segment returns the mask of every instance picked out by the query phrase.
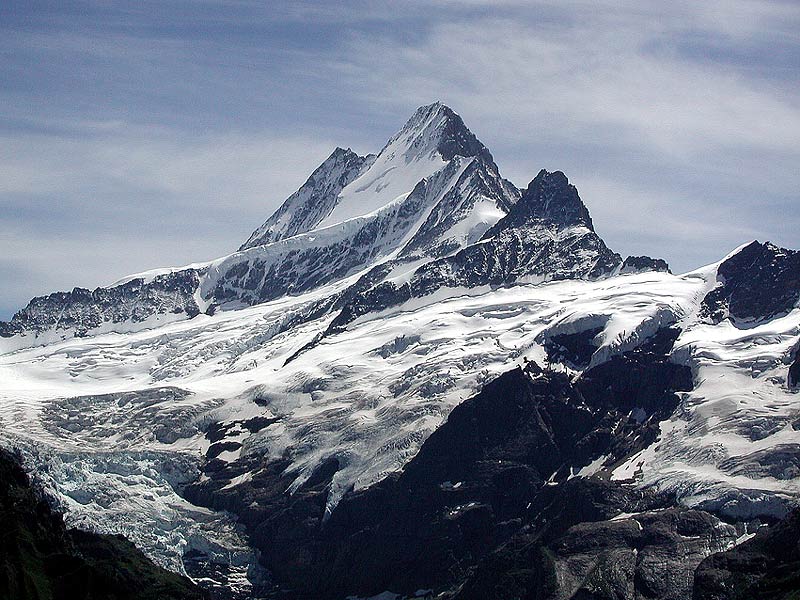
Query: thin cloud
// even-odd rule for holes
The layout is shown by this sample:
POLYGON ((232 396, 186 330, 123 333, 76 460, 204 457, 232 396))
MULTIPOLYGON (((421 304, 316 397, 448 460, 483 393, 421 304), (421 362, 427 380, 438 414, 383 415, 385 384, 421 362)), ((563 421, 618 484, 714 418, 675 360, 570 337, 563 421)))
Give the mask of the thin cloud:
POLYGON ((140 132, 122 125, 108 126, 117 133, 85 137, 34 136, 0 137, 0 214, 3 272, 17 275, 5 277, 0 306, 6 318, 32 296, 75 286, 90 287, 107 284, 130 273, 167 265, 181 265, 231 253, 308 175, 332 151, 333 143, 301 137, 214 135, 194 137, 179 136, 177 132, 140 132))

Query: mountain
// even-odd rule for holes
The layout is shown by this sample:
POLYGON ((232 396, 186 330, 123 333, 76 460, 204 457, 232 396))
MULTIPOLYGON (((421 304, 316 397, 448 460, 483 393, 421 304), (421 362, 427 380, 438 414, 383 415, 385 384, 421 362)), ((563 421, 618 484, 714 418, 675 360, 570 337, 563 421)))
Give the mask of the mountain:
POLYGON ((262 303, 289 294, 296 295, 341 281, 378 264, 398 265, 448 254, 477 241, 519 199, 518 189, 501 178, 490 153, 466 127, 460 117, 447 107, 437 103, 419 108, 400 131, 392 137, 378 154, 361 157, 348 150, 337 149, 311 176, 241 247, 239 252, 208 263, 132 276, 119 284, 91 291, 80 288, 35 299, 8 323, 0 323, 0 336, 23 335, 34 338, 26 343, 83 335, 100 328, 122 331, 208 313, 262 303))
MULTIPOLYGON (((18 449, 37 487, 53 499, 68 525, 105 534, 123 534, 158 565, 191 578, 221 597, 335 598, 431 592, 441 598, 688 598, 739 579, 720 572, 739 560, 735 550, 761 526, 787 519, 800 499, 800 404, 800 252, 757 241, 745 244, 718 262, 689 273, 673 275, 665 261, 644 256, 623 258, 605 244, 575 186, 559 171, 541 170, 523 190, 503 179, 491 154, 451 109, 438 103, 420 107, 379 152, 362 156, 339 147, 234 253, 213 261, 143 273, 91 291, 78 288, 34 299, 0 329, 0 443, 18 449)), ((754 561, 748 585, 769 574, 754 561)))

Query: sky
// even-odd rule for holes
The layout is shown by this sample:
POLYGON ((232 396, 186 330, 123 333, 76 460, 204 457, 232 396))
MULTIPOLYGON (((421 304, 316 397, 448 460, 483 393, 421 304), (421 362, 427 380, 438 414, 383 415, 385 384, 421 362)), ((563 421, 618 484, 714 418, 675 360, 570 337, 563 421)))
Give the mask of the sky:
POLYGON ((419 106, 440 100, 455 110, 492 153, 503 175, 522 188, 543 168, 565 172, 588 206, 598 232, 616 252, 664 257, 678 273, 716 261, 752 238, 800 249, 800 1, 719 0, 680 2, 548 0, 341 1, 337 2, 219 0, 114 2, 4 0, 0 5, 0 319, 7 319, 33 296, 58 290, 105 285, 130 273, 212 259, 233 252, 337 145, 363 153, 376 152, 419 106))

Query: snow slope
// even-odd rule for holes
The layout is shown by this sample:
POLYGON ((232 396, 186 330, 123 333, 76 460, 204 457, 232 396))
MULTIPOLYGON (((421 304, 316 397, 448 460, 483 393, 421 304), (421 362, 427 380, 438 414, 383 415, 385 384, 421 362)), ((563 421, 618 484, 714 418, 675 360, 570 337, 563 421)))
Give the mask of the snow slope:
MULTIPOLYGON (((482 383, 526 359, 544 360, 543 342, 549 335, 601 326, 594 362, 630 348, 662 326, 675 323, 683 328, 673 357, 692 366, 698 383, 666 426, 660 443, 615 469, 614 478, 636 478, 641 484, 676 491, 689 504, 722 497, 732 488, 782 496, 800 494, 795 473, 750 467, 754 455, 792 442, 792 424, 800 412, 799 396, 785 387, 786 356, 800 335, 800 310, 744 333, 725 323, 710 326, 697 320, 699 303, 713 284, 714 267, 682 276, 658 273, 621 276, 597 282, 572 281, 494 289, 447 290, 358 320, 286 364, 286 360, 324 329, 326 322, 309 322, 270 338, 270 325, 323 292, 277 300, 257 306, 129 334, 108 334, 7 353, 0 356, 0 417, 6 439, 22 439, 55 452, 122 453, 127 457, 143 448, 200 458, 209 445, 199 428, 210 421, 229 422, 265 415, 279 420, 259 432, 238 432, 241 448, 222 458, 234 462, 240 454, 257 453, 276 458, 288 453, 297 486, 328 458, 336 457, 342 466, 334 478, 328 505, 332 509, 346 488, 368 486, 403 465, 456 404, 477 391, 482 383), (116 394, 133 393, 139 400, 123 402, 116 394), (159 437, 158 428, 169 422, 170 436, 159 437), (156 391, 156 404, 142 399, 156 391)), ((70 509, 85 518, 96 499, 70 509)))

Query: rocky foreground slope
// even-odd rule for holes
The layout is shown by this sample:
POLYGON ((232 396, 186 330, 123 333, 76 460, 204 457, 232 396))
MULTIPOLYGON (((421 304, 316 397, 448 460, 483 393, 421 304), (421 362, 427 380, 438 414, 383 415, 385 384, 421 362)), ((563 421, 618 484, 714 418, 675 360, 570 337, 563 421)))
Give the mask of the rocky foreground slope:
POLYGON ((337 149, 235 253, 211 262, 148 272, 93 291, 78 289, 37 298, 0 328, 0 440, 20 450, 26 468, 74 527, 125 535, 151 559, 221 597, 337 598, 393 594, 463 598, 714 598, 779 597, 792 589, 793 558, 776 554, 772 536, 791 541, 797 526, 792 511, 800 498, 800 253, 763 242, 747 243, 712 265, 676 276, 660 258, 622 257, 605 245, 576 189, 562 172, 540 171, 523 190, 503 179, 490 153, 452 110, 438 103, 420 108, 376 155, 337 149))

